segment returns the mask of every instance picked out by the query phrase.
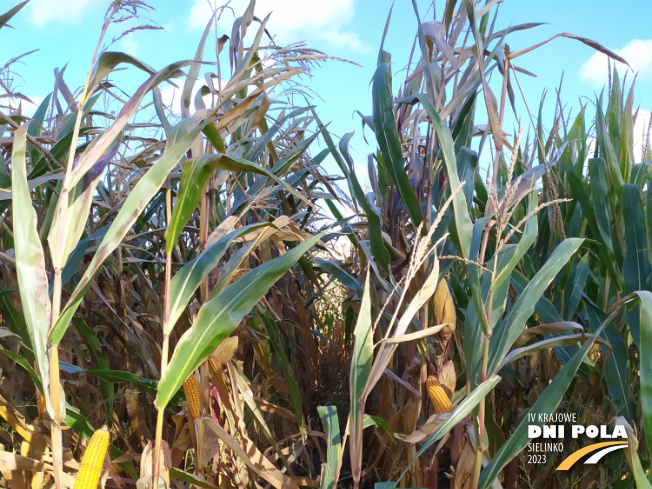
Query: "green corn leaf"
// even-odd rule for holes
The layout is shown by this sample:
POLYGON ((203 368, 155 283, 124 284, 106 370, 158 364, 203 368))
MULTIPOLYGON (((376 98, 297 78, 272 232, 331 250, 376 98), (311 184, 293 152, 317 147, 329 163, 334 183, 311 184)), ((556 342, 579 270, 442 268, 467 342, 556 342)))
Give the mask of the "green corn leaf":
POLYGON ((391 81, 391 72, 390 65, 386 63, 380 65, 375 72, 372 89, 373 105, 373 117, 377 140, 388 172, 395 184, 398 192, 416 228, 423 220, 420 204, 411 185, 404 167, 404 161, 401 148, 401 143, 397 129, 393 108, 393 99, 391 81))
MULTIPOLYGON (((41 135, 41 127, 43 127, 45 118, 52 98, 52 93, 49 93, 44 99, 38 107, 33 116, 32 121, 29 126, 28 135, 36 137, 41 135)), ((30 160, 33 162, 38 161, 39 157, 39 151, 31 145, 28 145, 30 156, 30 160)))
POLYGON ((200 476, 189 473, 173 467, 170 470, 170 476, 174 479, 184 482, 190 485, 189 487, 193 486, 205 489, 219 489, 219 487, 213 484, 200 476))
POLYGON ((0 352, 6 356, 11 360, 21 367, 26 370, 35 386, 42 395, 46 395, 45 394, 41 380, 32 367, 29 362, 25 357, 24 353, 21 355, 10 350, 4 348, 0 345, 0 352))
POLYGON ((153 197, 158 193, 169 173, 180 160, 191 145, 206 122, 195 119, 182 121, 183 130, 178 133, 178 139, 146 173, 133 188, 103 239, 80 281, 72 294, 50 334, 49 340, 51 344, 55 345, 59 343, 83 297, 90 286, 93 278, 105 260, 117 247, 153 197))
POLYGON ((215 268, 233 241, 263 227, 275 226, 271 223, 259 223, 236 229, 209 246, 195 258, 183 266, 173 277, 170 285, 171 303, 169 320, 164 326, 164 331, 169 333, 172 329, 195 292, 208 273, 215 268))
MULTIPOLYGON (((83 319, 74 317, 73 322, 75 328, 86 344, 93 356, 94 364, 101 370, 110 370, 110 364, 104 353, 99 339, 95 332, 89 327, 83 319)), ((114 387, 111 383, 101 379, 99 383, 99 388, 105 401, 107 406, 106 421, 109 422, 113 419, 114 395, 114 387)))
POLYGON ((280 344, 277 325, 271 316, 265 311, 258 314, 270 340, 274 353, 278 357, 283 368, 291 402, 297 424, 302 435, 305 431, 305 427, 303 405, 303 400, 299 386, 287 355, 280 344))
POLYGON ((339 266, 338 264, 331 260, 325 260, 325 259, 316 257, 314 262, 316 267, 332 276, 346 286, 350 288, 360 297, 363 295, 363 290, 358 279, 339 266))
MULTIPOLYGON (((2 316, 4 325, 12 332, 20 337, 25 346, 21 352, 22 356, 32 364, 35 360, 30 334, 26 325, 23 314, 16 308, 13 302, 8 295, 9 291, 13 292, 14 290, 9 289, 0 292, 0 309, 2 316)), ((12 289, 18 290, 18 287, 12 289)))
MULTIPOLYGON (((122 133, 109 146, 101 157, 97 160, 96 166, 101 168, 93 171, 93 175, 89 172, 72 190, 69 195, 67 209, 62 212, 55 211, 54 216, 48 237, 50 252, 55 268, 62 268, 76 247, 84 231, 87 219, 93 202, 93 198, 103 170, 117 153, 122 141, 122 133), (65 226, 65 230, 61 233, 60 226, 65 226), (63 236, 62 242, 59 237, 63 236)), ((56 209, 59 210, 59 204, 56 209)))
POLYGON ((127 103, 125 103, 112 125, 102 133, 102 135, 95 139, 80 156, 74 168, 70 169, 70 176, 66 182, 67 188, 70 191, 81 179, 97 162, 124 128, 127 123, 136 112, 144 96, 155 87, 169 79, 178 76, 180 72, 179 70, 191 62, 186 61, 171 64, 160 71, 154 74, 144 83, 139 88, 127 103))
POLYGON ((607 183, 607 170, 605 162, 602 158, 593 158, 589 160, 589 168, 590 182, 589 189, 591 192, 591 201, 592 207, 595 213, 596 223, 601 237, 606 246, 613 254, 613 246, 611 233, 610 210, 610 202, 609 191, 607 183))
POLYGON ((572 172, 567 173, 568 184, 570 186, 572 198, 580 204, 583 216, 583 218, 587 220, 593 235, 597 237, 600 236, 600 231, 598 226, 594 208, 586 188, 586 184, 582 181, 581 177, 572 172))
MULTIPOLYGON (((446 125, 440 116, 432 103, 424 92, 411 97, 410 103, 417 101, 421 102, 432 122, 440 145, 440 150, 443 154, 443 159, 446 167, 450 190, 454 193, 453 204, 455 223, 455 234, 458 248, 465 259, 469 259, 470 254, 471 242, 473 235, 473 226, 468 209, 464 192, 459 188, 461 184, 457 170, 457 161, 455 151, 455 147, 450 130, 446 125)), ((474 182, 465 182, 465 185, 472 186, 474 182)))
POLYGON ((494 457, 481 473, 478 488, 485 489, 491 485, 501 469, 523 450, 529 442, 528 433, 528 425, 541 425, 538 419, 538 414, 542 413, 549 414, 554 412, 565 394, 585 356, 603 330, 611 320, 611 316, 605 321, 573 356, 570 360, 552 380, 530 409, 528 414, 532 414, 536 416, 535 420, 531 421, 526 416, 506 442, 498 451, 494 457))
POLYGON ((28 126, 26 123, 15 131, 12 152, 12 194, 13 228, 17 278, 24 317, 43 388, 43 393, 49 406, 49 366, 47 352, 47 339, 51 316, 48 280, 45 265, 44 253, 37 229, 37 217, 32 202, 26 174, 26 138, 28 126))
POLYGON ((165 234, 167 253, 171 253, 176 242, 199 202, 210 178, 215 170, 248 171, 266 176, 275 181, 291 193, 305 201, 305 196, 299 194, 296 190, 280 180, 277 176, 268 170, 252 162, 234 156, 219 154, 211 154, 196 158, 189 159, 184 163, 180 185, 174 207, 173 214, 165 234))
MULTIPOLYGON (((259 195, 266 188, 270 186, 275 182, 288 192, 298 199, 309 205, 311 205, 303 194, 282 180, 281 177, 286 174, 294 163, 301 157, 316 138, 319 133, 315 133, 303 140, 295 147, 282 156, 269 171, 265 173, 269 178, 265 179, 260 179, 253 183, 247 190, 247 194, 252 195, 259 195)), ((228 158, 237 170, 239 164, 240 166, 239 171, 251 171, 255 168, 263 168, 253 164, 249 161, 232 155, 224 155, 223 157, 228 158)), ((232 214, 250 202, 247 198, 243 197, 233 205, 232 214)))
MULTIPOLYGON (((652 192, 648 191, 646 193, 646 203, 645 212, 646 226, 648 247, 647 248, 649 261, 652 262, 652 192)), ((648 189, 652 189, 652 175, 648 181, 648 189)))
POLYGON ((345 158, 349 163, 348 168, 344 165, 346 175, 352 192, 352 196, 365 213, 369 228, 369 238, 371 251, 378 263, 382 266, 384 270, 389 271, 390 263, 390 257, 385 245, 382 234, 382 224, 379 216, 370 205, 360 184, 355 172, 355 167, 348 151, 348 144, 354 133, 347 133, 341 139, 339 145, 340 151, 345 158))
POLYGON ((158 409, 164 408, 189 375, 215 350, 220 343, 232 333, 242 319, 268 291, 284 273, 292 267, 303 255, 308 250, 318 242, 322 235, 318 235, 296 246, 282 256, 266 263, 249 272, 202 306, 191 328, 184 333, 177 344, 167 369, 163 374, 159 386, 155 404, 158 409))
MULTIPOLYGON (((627 248, 623 265, 624 287, 623 292, 627 294, 643 290, 650 290, 652 278, 652 268, 647 250, 648 246, 645 224, 645 216, 640 192, 637 186, 633 184, 625 184, 622 188, 623 214, 625 218, 625 239, 627 248)), ((639 332, 640 314, 637 307, 628 312, 629 328, 635 344, 640 348, 639 332)))
POLYGON ((652 454, 652 359, 646 355, 652 355, 652 293, 648 291, 638 291, 637 293, 641 300, 640 309, 640 390, 643 424, 647 443, 648 449, 652 454))
POLYGON ((589 255, 587 252, 580 260, 574 268, 574 275, 571 284, 572 289, 570 294, 565 294, 565 297, 568 297, 568 302, 564 310, 565 316, 567 320, 571 320, 576 312, 584 292, 585 285, 590 271, 589 255))
MULTIPOLYGON (((471 382, 475 382, 481 365, 481 349, 475 347, 483 342, 483 334, 488 332, 489 326, 484 307, 485 298, 480 281, 480 268, 475 263, 479 252, 483 231, 492 216, 488 216, 477 219, 473 225, 473 233, 470 251, 472 260, 466 264, 471 290, 471 301, 465 314, 464 331, 463 351, 470 374, 471 382)), ((485 292, 489 291, 487 286, 485 292)))
MULTIPOLYGON (((156 394, 158 382, 155 380, 145 378, 133 373, 121 370, 107 369, 86 369, 64 362, 60 362, 60 369, 65 372, 72 375, 82 373, 92 375, 108 383, 129 383, 134 385, 151 395, 156 394)), ((176 404, 180 404, 185 399, 181 390, 177 390, 171 398, 176 404)))
MULTIPOLYGON (((464 398, 435 430, 429 438, 424 442, 419 450, 410 462, 399 478, 399 482, 404 477, 414 462, 428 450, 431 446, 445 435, 452 429, 479 405, 482 399, 486 397, 501 380, 500 376, 495 375, 490 377, 471 392, 471 394, 464 398)), ((395 485, 390 487, 396 487, 395 485)))
POLYGON ((101 54, 98 59, 94 68, 91 80, 89 84, 89 93, 93 93, 96 86, 120 64, 130 64, 153 76, 156 72, 153 68, 133 57, 123 52, 114 52, 108 51, 101 54))
POLYGON ((550 283, 582 244, 584 240, 577 238, 569 238, 562 242, 555 250, 518 298, 506 319, 497 325, 490 340, 488 372, 491 374, 495 373, 503 359, 517 338, 523 330, 526 322, 532 314, 539 299, 543 294, 550 283))
POLYGON ((319 406, 317 410, 325 430, 327 445, 327 462, 322 464, 321 481, 320 489, 333 489, 337 482, 335 478, 343 448, 342 449, 337 410, 336 406, 319 406))
POLYGON ((366 276, 365 286, 357 322, 354 331, 354 343, 350 374, 350 450, 353 481, 360 481, 363 448, 363 433, 364 405, 366 398, 364 391, 371 372, 373 357, 373 335, 370 294, 370 271, 366 276))
MULTIPOLYGON (((611 351, 606 357, 606 363, 603 372, 608 391, 618 407, 621 415, 629 419, 634 419, 636 410, 635 403, 630 390, 630 368, 629 353, 621 334, 615 324, 609 322, 602 335, 609 343, 611 351)), ((584 309, 587 315, 590 325, 595 329, 606 320, 606 314, 589 303, 585 302, 584 309)))
POLYGON ((620 169, 615 151, 609 136, 601 106, 601 100, 598 99, 596 113, 596 134, 597 142, 601 155, 605 159, 607 166, 607 171, 613 192, 618 196, 621 194, 623 183, 623 176, 620 169))

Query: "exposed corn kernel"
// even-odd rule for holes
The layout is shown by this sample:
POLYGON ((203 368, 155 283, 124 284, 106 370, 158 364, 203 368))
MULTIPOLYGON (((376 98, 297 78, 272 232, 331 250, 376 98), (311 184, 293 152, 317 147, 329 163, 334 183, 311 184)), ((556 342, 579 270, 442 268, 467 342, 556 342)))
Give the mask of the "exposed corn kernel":
POLYGON ((434 297, 434 311, 437 324, 447 324, 439 333, 440 337, 445 341, 448 341, 456 329, 456 316, 455 305, 447 283, 445 279, 442 279, 437 286, 434 297))
POLYGON ((433 376, 429 376, 426 381, 426 387, 427 391, 436 413, 440 414, 452 412, 453 408, 452 403, 437 379, 433 376))
POLYGON ((200 419, 199 400, 199 390, 197 382, 193 372, 184 382, 182 387, 188 404, 189 413, 192 419, 200 419))
POLYGON ((95 431, 85 452, 80 465, 80 469, 75 482, 74 489, 97 489, 104 464, 104 462, 110 439, 110 435, 106 426, 100 429, 95 431))

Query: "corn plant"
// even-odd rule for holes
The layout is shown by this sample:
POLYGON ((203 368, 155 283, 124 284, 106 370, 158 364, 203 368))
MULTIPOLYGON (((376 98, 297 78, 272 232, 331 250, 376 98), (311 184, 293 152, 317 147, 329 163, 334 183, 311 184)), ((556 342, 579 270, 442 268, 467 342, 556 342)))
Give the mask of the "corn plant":
MULTIPOLYGON (((604 315, 588 336, 572 316, 564 319, 550 313, 531 334, 525 326, 547 301, 544 294, 557 275, 567 276, 584 240, 561 235, 547 253, 541 253, 543 235, 538 224, 540 214, 558 222, 560 207, 568 205, 570 195, 554 186, 555 174, 551 169, 561 159, 565 145, 551 146, 538 131, 534 150, 536 165, 521 153, 520 137, 511 139, 502 131, 507 99, 514 106, 513 82, 517 80, 516 58, 558 37, 574 38, 620 61, 625 61, 593 41, 566 33, 512 53, 504 41, 510 31, 535 27, 531 24, 494 32, 495 19, 488 15, 490 8, 466 2, 457 9, 455 2, 448 2, 442 21, 420 23, 417 41, 421 49, 421 60, 407 78, 393 104, 388 54, 382 47, 373 83, 374 115, 363 120, 376 134, 379 151, 370 157, 373 194, 363 194, 355 176, 344 137, 338 149, 330 147, 350 183, 356 206, 366 216, 369 241, 361 242, 362 255, 375 262, 376 288, 387 300, 375 301, 378 329, 370 333, 368 320, 357 324, 364 342, 354 348, 350 418, 351 468, 355 487, 362 474, 362 416, 368 391, 357 386, 376 384, 390 360, 381 345, 374 359, 369 338, 392 338, 391 327, 396 317, 411 323, 416 311, 424 307, 419 322, 412 322, 413 335, 438 334, 432 344, 422 340, 422 346, 405 351, 404 365, 420 359, 421 373, 418 377, 404 369, 403 381, 418 381, 421 401, 427 388, 444 370, 451 371, 450 358, 465 375, 466 387, 456 394, 456 378, 451 382, 453 399, 465 398, 445 422, 435 416, 420 426, 413 424, 414 435, 400 439, 422 445, 418 450, 407 448, 406 468, 389 476, 414 487, 438 483, 437 452, 430 448, 472 411, 473 430, 468 423, 453 434, 451 459, 457 460, 454 482, 482 488, 497 483, 496 476, 528 445, 525 420, 512 432, 515 417, 503 424, 502 446, 499 438, 489 439, 486 426, 491 418, 494 431, 502 429, 492 420, 509 408, 495 409, 500 395, 486 402, 485 395, 497 386, 501 371, 510 371, 512 364, 543 349, 554 348, 562 366, 538 392, 538 399, 527 406, 531 415, 553 412, 563 400, 570 383, 613 316, 604 315), (457 264, 448 259, 441 275, 451 269, 464 278, 453 283, 463 321, 463 331, 451 342, 441 339, 442 315, 435 317, 436 306, 433 296, 438 277, 428 278, 437 268, 423 271, 404 311, 400 308, 411 278, 408 266, 404 284, 397 276, 395 263, 412 263, 418 247, 406 252, 404 246, 426 229, 421 223, 433 223, 442 220, 451 233, 445 248, 447 255, 457 255, 457 264), (495 158, 486 185, 478 176, 478 154, 471 150, 476 94, 481 87, 490 120, 479 147, 488 136, 493 140, 495 158), (501 96, 498 101, 487 84, 494 67, 502 78, 501 96), (370 373, 370 360, 384 359, 381 367, 370 373), (546 335, 543 341, 529 344, 532 333, 546 335), (506 162, 503 147, 512 151, 511 163, 506 162), (422 120, 427 122, 425 138, 420 135, 422 120), (544 177, 543 191, 537 192, 537 181, 544 177), (419 456, 430 453, 424 469, 419 456), (450 213, 444 203, 448 195, 452 203, 450 213), (459 47, 457 41, 466 29, 467 35, 459 47), (388 305, 393 314, 384 319, 388 305), (472 38, 476 45, 465 45, 472 38)), ((401 395, 405 406, 389 427, 396 430, 406 418, 418 423, 419 412, 401 391, 409 386, 388 379, 379 401, 382 405, 401 395)), ((338 276, 349 280, 340 266, 338 276)), ((630 294, 625 303, 636 300, 630 294)), ((431 229, 438 240, 442 235, 431 229)))
MULTIPOLYGON (((371 86, 373 114, 361 116, 363 132, 378 146, 368 159, 368 190, 349 149, 352 133, 335 140, 313 106, 296 106, 294 96, 304 89, 296 80, 330 57, 303 45, 276 46, 252 1, 233 23, 230 36, 216 37, 213 27, 224 20, 222 6, 208 21, 193 57, 157 70, 126 53, 109 51, 105 40, 124 22, 139 22, 138 29, 157 27, 142 15, 154 15, 145 2, 126 0, 110 4, 85 83, 77 89, 62 69, 52 90, 30 119, 10 103, 0 111, 0 306, 1 428, 0 484, 18 488, 119 486, 236 488, 361 487, 590 487, 647 487, 651 436, 649 349, 652 325, 649 143, 640 156, 633 153, 634 95, 614 70, 607 93, 570 118, 558 90, 553 124, 544 125, 543 99, 538 114, 515 114, 530 125, 507 134, 506 117, 529 73, 515 63, 547 41, 577 40, 617 61, 625 61, 596 42, 567 33, 515 50, 508 45, 515 31, 536 28, 536 22, 497 30, 497 2, 449 1, 428 20, 412 2, 418 25, 404 78, 397 83, 385 38, 393 23, 388 15, 371 86), (559 454, 542 467, 525 464, 528 416, 561 409, 577 412, 590 423, 625 425, 630 446, 602 470, 590 465, 553 473, 559 454), (113 73, 126 66, 142 84, 125 100, 114 87, 113 73), (179 107, 166 104, 170 86, 178 88, 179 107), (330 177, 321 167, 332 158, 340 173, 330 177), (478 103, 486 108, 487 124, 479 124, 478 103), (317 138, 326 148, 313 155, 317 138), (480 175, 488 160, 486 182, 480 175)), ((28 101, 3 80, 4 98, 28 101)), ((25 1, 0 17, 0 28, 21 11, 25 1)))
MULTIPOLYGON (((47 97, 31 123, 4 117, 13 134, 11 169, 13 240, 18 285, 24 318, 16 328, 26 351, 33 354, 32 361, 21 362, 34 379, 45 402, 51 428, 52 470, 57 488, 64 485, 61 422, 88 433, 83 416, 66 402, 66 392, 60 385, 60 342, 87 340, 96 362, 105 368, 95 372, 104 382, 102 392, 108 405, 104 415, 110 423, 115 395, 112 382, 131 377, 125 372, 112 374, 89 322, 94 323, 92 308, 77 314, 90 291, 115 317, 125 340, 141 347, 142 374, 162 377, 155 388, 158 413, 154 435, 153 466, 140 472, 144 479, 159 477, 165 409, 185 380, 233 330, 276 281, 318 241, 291 219, 309 202, 311 171, 306 151, 315 137, 303 137, 310 121, 297 109, 267 124, 271 90, 280 83, 304 72, 310 63, 326 59, 321 53, 300 47, 260 51, 267 19, 262 20, 252 47, 232 43, 229 54, 232 70, 228 83, 215 74, 219 88, 202 86, 192 114, 191 95, 200 70, 203 51, 212 21, 206 29, 194 61, 173 64, 157 72, 128 55, 102 50, 104 36, 118 15, 135 14, 146 5, 139 2, 114 2, 108 10, 90 72, 78 103, 69 104, 71 112, 59 114, 51 134, 58 139, 51 148, 35 145, 33 134, 39 135, 52 97, 47 97), (95 128, 93 108, 103 91, 102 81, 119 64, 129 63, 151 74, 103 131, 95 128), (137 113, 144 97, 154 90, 154 108, 165 133, 163 139, 134 151, 124 143, 127 122, 137 113), (180 75, 183 67, 189 67, 182 92, 182 121, 169 122, 157 86, 180 75), (204 303, 189 327, 175 337, 176 348, 170 353, 170 334, 198 289, 204 303), (128 294, 133 282, 125 278, 135 272, 134 278, 146 286, 144 310, 138 312, 128 294), (162 338, 158 355, 147 338, 129 329, 157 325, 151 335, 162 338), (117 154, 137 171, 135 177, 110 166, 117 154), (117 283, 118 298, 109 298, 102 289, 103 276, 117 283), (250 259, 261 264, 248 273, 241 268, 253 251, 263 246, 262 256, 250 259), (38 220, 29 186, 47 184, 36 201, 43 220, 38 220), (135 225, 138 247, 125 249, 124 240, 135 225), (118 255, 117 268, 105 274, 106 260, 118 255), (198 228, 185 229, 199 205, 198 228), (211 92, 214 105, 208 110, 200 97, 211 92), (68 329, 73 323, 80 336, 73 340, 68 329), (280 199, 274 213, 266 200, 280 199), (230 258, 224 267, 215 268, 226 253, 230 258), (284 243, 298 243, 286 251, 284 243), (84 258, 90 244, 94 253, 84 258), (88 140, 77 146, 81 134, 88 140), (84 268, 74 270, 85 259, 84 268), (57 173, 47 169, 53 163, 57 173), (199 246, 200 252, 186 252, 199 246)), ((233 28, 242 40, 253 21, 253 2, 233 28)), ((68 374, 86 372, 66 362, 68 374)), ((65 93, 63 80, 58 80, 58 90, 65 93)), ((9 311, 16 311, 11 302, 4 302, 9 311)))

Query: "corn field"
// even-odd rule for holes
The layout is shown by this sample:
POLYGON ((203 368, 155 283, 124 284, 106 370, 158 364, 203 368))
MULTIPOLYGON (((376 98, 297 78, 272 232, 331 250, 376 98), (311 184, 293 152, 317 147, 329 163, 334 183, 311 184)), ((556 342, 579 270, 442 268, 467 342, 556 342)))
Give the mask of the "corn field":
MULTIPOLYGON (((51 91, 31 117, 3 101, 23 97, 3 80, 0 88, 0 488, 93 488, 352 489, 652 488, 652 301, 652 150, 646 133, 641 154, 634 154, 634 87, 614 67, 605 91, 570 114, 558 91, 552 120, 545 116, 542 100, 527 100, 522 127, 506 127, 529 73, 518 64, 545 43, 579 42, 619 63, 627 62, 595 41, 565 32, 530 46, 507 45, 515 32, 537 28, 536 22, 496 30, 497 0, 446 0, 433 9, 414 0, 409 4, 419 25, 406 69, 393 65, 386 34, 393 28, 389 11, 370 88, 373 111, 362 116, 363 131, 376 149, 365 162, 353 161, 350 133, 336 138, 313 106, 299 103, 312 69, 320 64, 347 62, 301 44, 276 46, 253 1, 235 16, 230 36, 215 37, 212 18, 190 58, 156 70, 128 53, 108 50, 108 39, 121 33, 121 23, 155 13, 141 0, 115 0, 106 13, 86 80, 71 79, 61 70, 51 91), (533 439, 532 433, 562 413, 575 415, 574 424, 620 431, 620 448, 598 462, 558 468, 570 454, 609 437, 562 436, 560 440, 533 439), (139 86, 128 94, 111 83, 111 75, 125 67, 139 86), (172 83, 180 88, 180 108, 166 105, 161 91, 172 83), (548 446, 532 456, 532 442, 563 441, 562 453, 548 446), (208 50, 215 50, 218 64, 205 62, 208 50)), ((25 1, 0 16, 0 32, 6 36, 11 19, 24 14, 25 1)), ((6 63, 2 80, 17 69, 6 63)))

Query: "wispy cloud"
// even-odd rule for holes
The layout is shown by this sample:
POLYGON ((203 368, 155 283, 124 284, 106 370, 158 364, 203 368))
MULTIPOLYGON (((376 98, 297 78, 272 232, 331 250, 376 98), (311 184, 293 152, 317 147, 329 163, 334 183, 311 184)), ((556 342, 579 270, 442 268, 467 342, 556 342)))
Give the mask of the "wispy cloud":
POLYGON ((50 23, 67 24, 74 24, 79 22, 91 8, 100 3, 95 0, 33 0, 27 5, 31 9, 29 17, 31 23, 38 28, 43 27, 50 23))
MULTIPOLYGON (((634 39, 621 48, 614 51, 624 58, 629 64, 635 74, 638 74, 638 81, 647 81, 652 80, 652 39, 634 39)), ((608 80, 608 61, 606 55, 596 52, 580 67, 580 77, 583 81, 591 83, 597 88, 604 86, 608 80)), ((624 74, 625 70, 628 70, 627 66, 618 63, 618 69, 619 73, 624 74)))
MULTIPOLYGON (((361 40, 357 33, 348 26, 355 14, 355 0, 306 1, 302 0, 257 0, 256 5, 256 14, 260 19, 272 12, 267 27, 278 43, 284 44, 303 40, 328 44, 336 48, 345 48, 353 51, 364 52, 368 50, 369 46, 361 40)), ((208 0, 194 0, 188 21, 189 27, 195 29, 203 29, 212 13, 208 0)), ((237 15, 241 15, 245 10, 249 2, 245 0, 234 0, 230 5, 237 15)))
POLYGON ((138 56, 140 49, 140 42, 135 39, 133 35, 127 35, 121 39, 120 43, 123 51, 128 54, 132 56, 138 56))
POLYGON ((28 117, 33 117, 34 114, 43 101, 45 97, 36 95, 33 95, 28 97, 31 102, 18 98, 4 98, 1 105, 12 114, 16 113, 20 109, 22 115, 28 117))
MULTIPOLYGON (((183 83, 177 83, 177 86, 169 84, 165 84, 160 88, 162 101, 164 106, 169 107, 173 114, 178 115, 181 113, 181 100, 183 85, 183 83)), ((194 105, 197 95, 197 93, 203 84, 201 81, 197 81, 191 92, 191 109, 196 108, 194 105)), ((204 95, 203 100, 205 106, 210 106, 211 102, 211 95, 204 95)))

